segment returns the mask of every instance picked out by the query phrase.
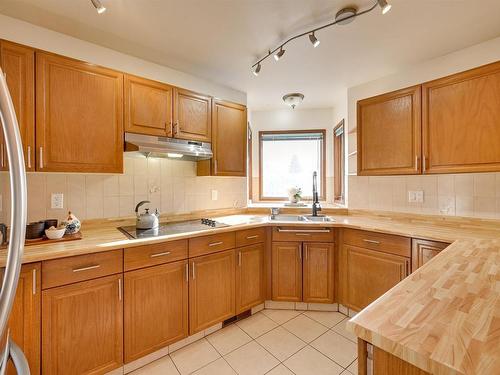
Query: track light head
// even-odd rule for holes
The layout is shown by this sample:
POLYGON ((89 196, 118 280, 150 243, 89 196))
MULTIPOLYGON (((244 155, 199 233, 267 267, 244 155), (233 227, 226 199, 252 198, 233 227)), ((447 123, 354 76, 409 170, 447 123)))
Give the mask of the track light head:
POLYGON ((378 4, 382 10, 382 14, 386 14, 387 13, 391 10, 392 6, 392 5, 387 2, 387 0, 377 0, 378 2, 378 4))
POLYGON ((258 76, 260 72, 261 68, 261 64, 259 62, 253 71, 253 74, 256 76, 258 76))
POLYGON ((319 47, 320 41, 315 37, 315 33, 313 32, 309 35, 309 39, 315 49, 318 45, 319 47))
POLYGON ((93 5, 96 9, 98 14, 101 14, 105 12, 106 10, 106 9, 102 4, 100 0, 91 0, 91 1, 93 5))
POLYGON ((284 55, 285 51, 282 46, 279 51, 274 55, 275 60, 278 61, 280 60, 283 55, 284 55))

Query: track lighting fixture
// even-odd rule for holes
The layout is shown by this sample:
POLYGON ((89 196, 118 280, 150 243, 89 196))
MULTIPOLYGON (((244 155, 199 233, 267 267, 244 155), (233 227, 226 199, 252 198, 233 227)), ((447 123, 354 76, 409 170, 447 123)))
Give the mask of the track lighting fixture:
POLYGON ((309 35, 309 39, 315 49, 318 45, 319 47, 320 42, 316 37, 314 32, 313 32, 309 35))
MULTIPOLYGON (((273 55, 276 61, 280 60, 283 55, 284 55, 285 51, 284 47, 289 43, 304 36, 308 35, 313 47, 317 47, 321 42, 315 37, 315 32, 336 25, 346 25, 352 22, 355 18, 373 11, 377 6, 381 8, 383 14, 385 14, 391 10, 391 6, 387 0, 377 0, 368 8, 359 12, 358 12, 356 8, 350 7, 341 9, 337 14, 334 21, 311 30, 291 37, 273 50, 269 50, 268 54, 260 59, 252 65, 254 75, 258 75, 261 69, 261 63, 270 56, 273 55)), ((99 0, 91 0, 93 2, 99 0)))
POLYGON ((91 1, 93 5, 96 9, 98 14, 101 14, 105 12, 106 10, 106 9, 102 4, 100 0, 91 0, 91 1))
POLYGON ((285 50, 281 47, 279 51, 275 54, 274 55, 274 59, 277 61, 279 61, 284 54, 285 52, 285 50))
POLYGON ((385 14, 390 11, 392 6, 385 0, 377 0, 378 2, 378 4, 382 10, 382 14, 385 14))

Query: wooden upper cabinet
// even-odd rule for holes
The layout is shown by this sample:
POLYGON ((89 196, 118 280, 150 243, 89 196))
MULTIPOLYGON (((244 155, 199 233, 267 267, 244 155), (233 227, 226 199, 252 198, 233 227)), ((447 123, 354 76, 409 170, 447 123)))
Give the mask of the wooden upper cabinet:
POLYGON ((127 132, 159 136, 172 137, 172 120, 173 112, 172 108, 173 90, 172 86, 162 83, 126 74, 124 80, 125 125, 125 131, 127 132))
POLYGON ((361 310, 402 280, 409 274, 410 262, 410 258, 400 256, 348 245, 344 245, 344 250, 346 253, 347 293, 347 305, 357 311, 361 310))
POLYGON ((36 129, 37 161, 36 166, 38 171, 70 172, 123 173, 123 75, 115 71, 53 54, 36 52, 36 129))
POLYGON ((191 335, 210 327, 235 315, 235 256, 234 249, 229 250, 210 255, 197 257, 190 260, 189 300, 190 330, 191 335))
MULTIPOLYGON (((30 369, 32 375, 40 374, 40 342, 41 320, 41 267, 40 263, 22 265, 15 299, 13 305, 11 314, 8 325, 11 339, 21 348, 27 359, 30 369)), ((12 375, 17 373, 14 367, 9 363, 7 374, 12 375)))
POLYGON ((421 86, 416 86, 358 101, 357 106, 357 139, 358 175, 383 175, 416 174, 421 173, 421 86))
POLYGON ((264 244, 260 243, 236 249, 237 258, 236 275, 236 314, 239 314, 265 301, 265 291, 264 254, 264 244))
POLYGON ((423 151, 426 162, 424 173, 448 173, 500 171, 500 62, 492 64, 429 82, 423 85, 423 151))
POLYGON ((303 243, 303 301, 314 303, 333 303, 334 299, 334 243, 303 243))
MULTIPOLYGON (((35 158, 34 154, 35 148, 35 84, 34 80, 35 74, 35 52, 32 48, 5 41, 0 41, 0 64, 3 71, 6 76, 7 83, 16 113, 23 145, 26 171, 35 171, 35 158)), ((1 144, 0 168, 6 171, 7 165, 6 152, 2 134, 1 144)))
POLYGON ((426 263, 431 259, 437 255, 449 245, 448 243, 439 242, 427 240, 419 239, 412 239, 412 272, 426 263))
POLYGON ((124 304, 124 349, 125 363, 133 361, 153 352, 165 347, 174 342, 187 337, 188 333, 188 264, 186 260, 127 272, 124 276, 125 282, 124 289, 125 293, 124 304))
POLYGON ((198 175, 231 176, 246 176, 247 160, 247 110, 245 106, 214 99, 212 107, 212 142, 213 158, 210 160, 198 162, 198 175))
POLYGON ((174 88, 174 125, 173 129, 175 138, 207 142, 211 142, 212 116, 212 105, 210 96, 203 95, 179 88, 174 88))
POLYGON ((302 301, 302 244, 299 242, 273 242, 272 247, 272 299, 276 301, 302 301))
POLYGON ((54 374, 104 374, 121 366, 123 362, 123 316, 122 275, 119 274, 45 290, 42 293, 42 373, 47 375, 54 374))

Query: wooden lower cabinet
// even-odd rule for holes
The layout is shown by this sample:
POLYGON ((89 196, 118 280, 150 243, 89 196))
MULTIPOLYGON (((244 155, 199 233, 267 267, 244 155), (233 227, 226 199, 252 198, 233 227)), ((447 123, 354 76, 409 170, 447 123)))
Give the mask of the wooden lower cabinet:
MULTIPOLYGON (((11 339, 22 349, 27 359, 30 369, 32 375, 40 374, 40 338, 41 316, 40 312, 41 302, 41 263, 22 265, 16 295, 8 325, 11 339)), ((11 375, 17 374, 15 369, 10 362, 6 374, 11 375)))
POLYGON ((417 239, 412 239, 412 272, 426 263, 431 259, 437 255, 450 244, 446 243, 427 240, 417 239))
POLYGON ((155 266, 124 273, 124 353, 125 363, 131 362, 188 336, 188 261, 181 261, 172 263, 155 266))
POLYGON ((346 260, 346 270, 347 294, 345 304, 357 311, 361 310, 402 280, 409 274, 410 262, 410 258, 400 256, 354 246, 344 245, 344 249, 346 260))
POLYGON ((273 242, 272 247, 272 299, 276 301, 302 301, 302 244, 299 242, 273 242))
POLYGON ((45 290, 42 293, 42 371, 44 375, 53 374, 103 374, 123 365, 123 318, 122 275, 118 274, 45 290))
POLYGON ((303 243, 303 301, 314 303, 334 303, 334 243, 303 243))
POLYGON ((264 302, 265 298, 264 250, 264 244, 261 243, 236 249, 237 262, 236 271, 236 314, 246 311, 259 304, 264 302))
POLYGON ((233 249, 209 255, 189 259, 190 272, 189 287, 189 307, 190 325, 189 334, 193 334, 210 327, 235 315, 235 254, 233 249))

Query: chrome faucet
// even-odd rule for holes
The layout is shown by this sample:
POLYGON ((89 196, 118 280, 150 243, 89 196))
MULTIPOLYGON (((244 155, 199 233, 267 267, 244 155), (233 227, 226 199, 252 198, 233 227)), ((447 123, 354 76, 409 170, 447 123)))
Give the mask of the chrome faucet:
POLYGON ((321 211, 321 207, 319 201, 318 193, 317 188, 317 173, 315 170, 313 173, 313 193, 312 212, 312 216, 318 216, 318 211, 321 211))

